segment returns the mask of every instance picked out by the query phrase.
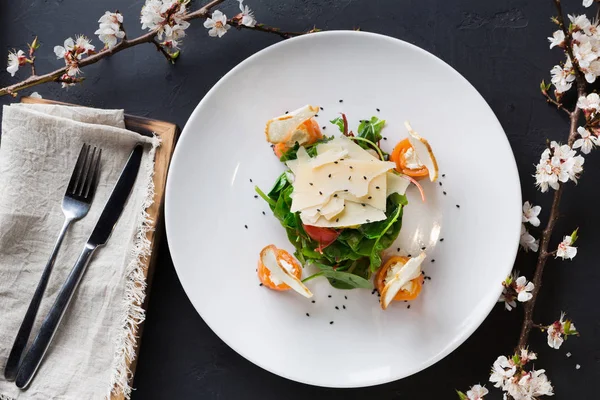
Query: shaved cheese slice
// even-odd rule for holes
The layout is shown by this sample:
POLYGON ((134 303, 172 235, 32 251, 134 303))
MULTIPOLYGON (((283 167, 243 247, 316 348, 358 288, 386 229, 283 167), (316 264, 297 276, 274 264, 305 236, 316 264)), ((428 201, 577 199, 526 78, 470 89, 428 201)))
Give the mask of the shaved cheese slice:
POLYGON ((302 163, 308 162, 310 159, 310 157, 307 152, 305 148, 301 146, 297 151, 297 159, 288 161, 285 163, 295 176, 296 175, 298 166, 302 163))
POLYGON ((337 228, 356 226, 367 223, 384 220, 386 216, 384 212, 371 206, 365 204, 364 206, 361 204, 349 201, 345 201, 345 209, 333 219, 329 220, 322 216, 314 223, 311 224, 318 227, 337 228))
POLYGON ((432 182, 436 181, 438 177, 438 166, 437 161, 433 153, 432 149, 427 140, 418 135, 412 128, 408 121, 404 123, 409 133, 408 139, 421 163, 426 166, 429 172, 429 177, 432 182))
POLYGON ((286 284, 291 288, 305 297, 309 298, 313 296, 309 289, 294 275, 282 265, 282 260, 278 258, 275 246, 270 245, 264 248, 261 252, 260 257, 263 264, 269 271, 274 278, 286 284))
POLYGON ((319 211, 326 219, 330 220, 336 216, 344 210, 345 201, 339 197, 331 197, 330 201, 319 211))
POLYGON ((332 149, 340 148, 346 150, 348 153, 348 158, 358 160, 379 160, 379 158, 372 155, 364 149, 358 145, 352 140, 344 136, 339 136, 330 141, 319 145, 317 149, 319 154, 323 153, 332 149))
POLYGON ((383 211, 386 211, 387 188, 387 179, 386 174, 381 174, 370 181, 367 194, 360 197, 355 196, 349 192, 338 192, 338 196, 344 199, 358 203, 363 203, 383 211))
POLYGON ((393 193, 397 193, 403 195, 405 194, 408 187, 411 181, 404 177, 396 174, 392 172, 387 172, 387 188, 386 195, 388 196, 393 193))
POLYGON ((426 256, 427 255, 422 251, 418 257, 410 258, 396 273, 393 278, 386 283, 381 293, 381 307, 385 310, 399 291, 408 283, 412 280, 418 278, 421 274, 421 265, 426 256))
POLYGON ((319 155, 312 160, 311 163, 312 168, 317 168, 324 165, 337 161, 348 154, 348 151, 344 149, 331 149, 319 155))

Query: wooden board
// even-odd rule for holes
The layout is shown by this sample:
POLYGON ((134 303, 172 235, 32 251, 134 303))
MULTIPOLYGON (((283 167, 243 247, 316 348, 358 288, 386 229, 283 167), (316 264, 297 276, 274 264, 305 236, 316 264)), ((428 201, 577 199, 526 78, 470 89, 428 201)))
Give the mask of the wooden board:
MULTIPOLYGON (((125 124, 127 129, 141 134, 145 136, 151 136, 153 132, 161 139, 161 145, 156 149, 153 181, 155 186, 154 202, 146 211, 154 223, 153 229, 149 230, 147 237, 151 243, 152 253, 150 258, 146 258, 144 272, 147 284, 146 293, 146 299, 142 307, 146 309, 152 281, 152 277, 157 258, 157 251, 160 240, 163 234, 163 206, 167 174, 169 166, 179 132, 177 125, 167 122, 125 114, 125 124)), ((134 360, 128 360, 129 367, 132 372, 130 384, 133 380, 143 327, 143 324, 138 327, 138 331, 135 335, 138 339, 136 344, 134 360)), ((71 104, 30 97, 21 97, 21 103, 73 105, 71 104)), ((111 395, 111 400, 123 400, 125 396, 121 393, 111 395)))

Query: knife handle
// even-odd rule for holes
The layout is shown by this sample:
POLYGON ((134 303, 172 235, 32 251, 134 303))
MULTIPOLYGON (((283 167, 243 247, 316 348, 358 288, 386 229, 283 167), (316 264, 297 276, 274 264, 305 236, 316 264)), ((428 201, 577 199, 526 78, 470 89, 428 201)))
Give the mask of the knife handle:
POLYGON ((61 289, 52 307, 45 318, 39 331, 31 347, 24 357, 18 371, 15 382, 17 387, 22 389, 28 386, 42 361, 45 354, 68 307, 73 295, 79 284, 89 262, 93 254, 97 247, 87 243, 61 289))

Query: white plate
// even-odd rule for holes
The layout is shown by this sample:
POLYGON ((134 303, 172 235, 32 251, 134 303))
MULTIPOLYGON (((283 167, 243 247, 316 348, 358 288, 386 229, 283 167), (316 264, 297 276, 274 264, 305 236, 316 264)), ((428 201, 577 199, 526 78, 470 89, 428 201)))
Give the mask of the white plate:
POLYGON ((405 42, 381 35, 349 31, 317 33, 281 42, 250 57, 224 76, 196 107, 180 137, 170 169, 166 197, 166 227, 171 254, 181 283, 197 311, 214 332, 238 353, 264 369, 296 381, 327 387, 361 387, 400 379, 428 367, 454 350, 481 324, 499 297, 502 282, 512 267, 518 245, 521 200, 519 179, 513 155, 501 126, 485 101, 461 75, 433 55, 405 42), (260 286, 255 271, 260 249, 271 243, 293 251, 284 231, 261 198, 255 199, 254 184, 267 191, 284 168, 265 141, 264 130, 266 120, 309 103, 324 107, 317 118, 327 134, 338 133, 328 121, 345 111, 353 129, 360 120, 376 115, 386 120, 384 150, 391 151, 393 145, 407 134, 402 122, 409 119, 414 129, 429 140, 438 158, 441 184, 424 183, 428 201, 422 205, 414 187, 409 196, 399 243, 409 253, 426 246, 428 257, 423 265, 428 279, 420 297, 411 303, 395 303, 385 311, 380 310, 377 295, 366 289, 346 291, 332 289, 326 281, 312 280, 308 285, 315 294, 316 304, 292 292, 279 293, 260 286))

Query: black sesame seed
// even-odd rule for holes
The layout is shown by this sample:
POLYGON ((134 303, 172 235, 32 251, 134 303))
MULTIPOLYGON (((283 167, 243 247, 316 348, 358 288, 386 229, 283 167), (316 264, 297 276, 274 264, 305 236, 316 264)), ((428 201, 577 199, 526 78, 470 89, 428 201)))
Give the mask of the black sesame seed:
POLYGON ((309 185, 312 186, 313 186, 313 183, 309 182, 309 185))
POLYGON ((333 296, 329 295, 328 294, 328 298, 331 298, 333 296))
POLYGON ((286 111, 285 114, 288 114, 289 112, 290 111, 286 111))
POLYGON ((370 223, 370 219, 366 219, 366 222, 369 223, 370 223))
POLYGON ((365 176, 363 176, 364 180, 367 180, 367 177, 365 176))
POLYGON ((322 129, 325 130, 326 128, 326 126, 322 126, 322 129))
POLYGON ((442 173, 442 177, 445 177, 447 175, 443 174, 442 173))
POLYGON ((254 195, 254 198, 258 198, 258 195, 254 195))
POLYGON ((411 254, 408 254, 407 257, 410 258, 411 258, 411 254))
POLYGON ((442 186, 442 182, 440 180, 439 185, 440 186, 442 186))
POLYGON ((337 306, 334 307, 336 308, 334 309, 339 310, 339 307, 337 306))
POLYGON ((378 292, 377 296, 378 294, 378 298, 379 297, 382 295, 378 292))
POLYGON ((440 242, 444 241, 444 238, 440 238, 440 242))
POLYGON ((372 296, 376 291, 376 289, 373 289, 372 292, 372 296))
POLYGON ((343 309, 346 309, 345 305, 343 305, 343 309))
POLYGON ((397 249, 397 252, 401 252, 399 251, 401 250, 399 246, 397 249))
POLYGON ((305 314, 307 315, 305 316, 310 317, 310 314, 308 313, 305 314))
POLYGON ((378 186, 376 186, 376 189, 379 190, 381 188, 378 186))
POLYGON ((361 203, 362 206, 365 207, 366 207, 365 203, 361 203))
POLYGON ((459 208, 460 208, 460 205, 457 204, 456 207, 459 208))
POLYGON ((425 247, 421 247, 421 250, 425 250, 427 248, 425 247))
POLYGON ((408 300, 404 300, 405 304, 407 301, 408 300))
POLYGON ((387 137, 383 137, 383 140, 387 140, 387 137))
POLYGON ((316 210, 319 212, 322 210, 318 209, 316 210))
POLYGON ((351 180, 351 176, 349 176, 348 180, 351 180))
POLYGON ((313 305, 316 301, 314 300, 312 300, 313 305))
POLYGON ((344 192, 348 192, 348 189, 345 189, 344 192))
POLYGON ((347 296, 345 296, 343 297, 347 300, 348 299, 347 296))
POLYGON ((332 175, 330 174, 328 176, 330 179, 332 175))
POLYGON ((248 225, 244 225, 245 228, 248 229, 248 225))
POLYGON ((332 325, 334 322, 335 321, 330 321, 330 325, 332 325))
POLYGON ((337 193, 336 195, 335 193, 333 197, 338 197, 337 193))
POLYGON ((319 191, 319 194, 322 195, 322 193, 323 192, 319 191))
POLYGON ((341 99, 340 98, 339 103, 342 103, 344 101, 341 99))
POLYGON ((443 191, 443 194, 446 195, 447 194, 446 191, 443 191))
POLYGON ((315 114, 315 117, 318 117, 318 114, 315 114))
POLYGON ((353 166, 349 166, 350 169, 353 169, 353 166))
POLYGON ((260 283, 259 286, 262 287, 263 285, 263 283, 260 283))
POLYGON ((266 215, 265 211, 262 211, 262 214, 265 215, 266 215))
POLYGON ((380 109, 378 108, 376 108, 377 112, 380 112, 380 109))
POLYGON ((372 196, 369 196, 368 198, 369 200, 372 199, 372 196))
POLYGON ((253 182, 251 178, 249 180, 251 184, 253 182))
POLYGON ((435 261, 435 259, 431 259, 431 262, 434 263, 435 261))
POLYGON ((336 223, 339 222, 339 218, 336 218, 336 223))
POLYGON ((409 305, 411 304, 407 305, 407 309, 410 309, 411 306, 409 305))
POLYGON ((323 107, 320 107, 320 110, 324 110, 323 107))
POLYGON ((334 164, 338 164, 338 161, 334 161, 334 164))

